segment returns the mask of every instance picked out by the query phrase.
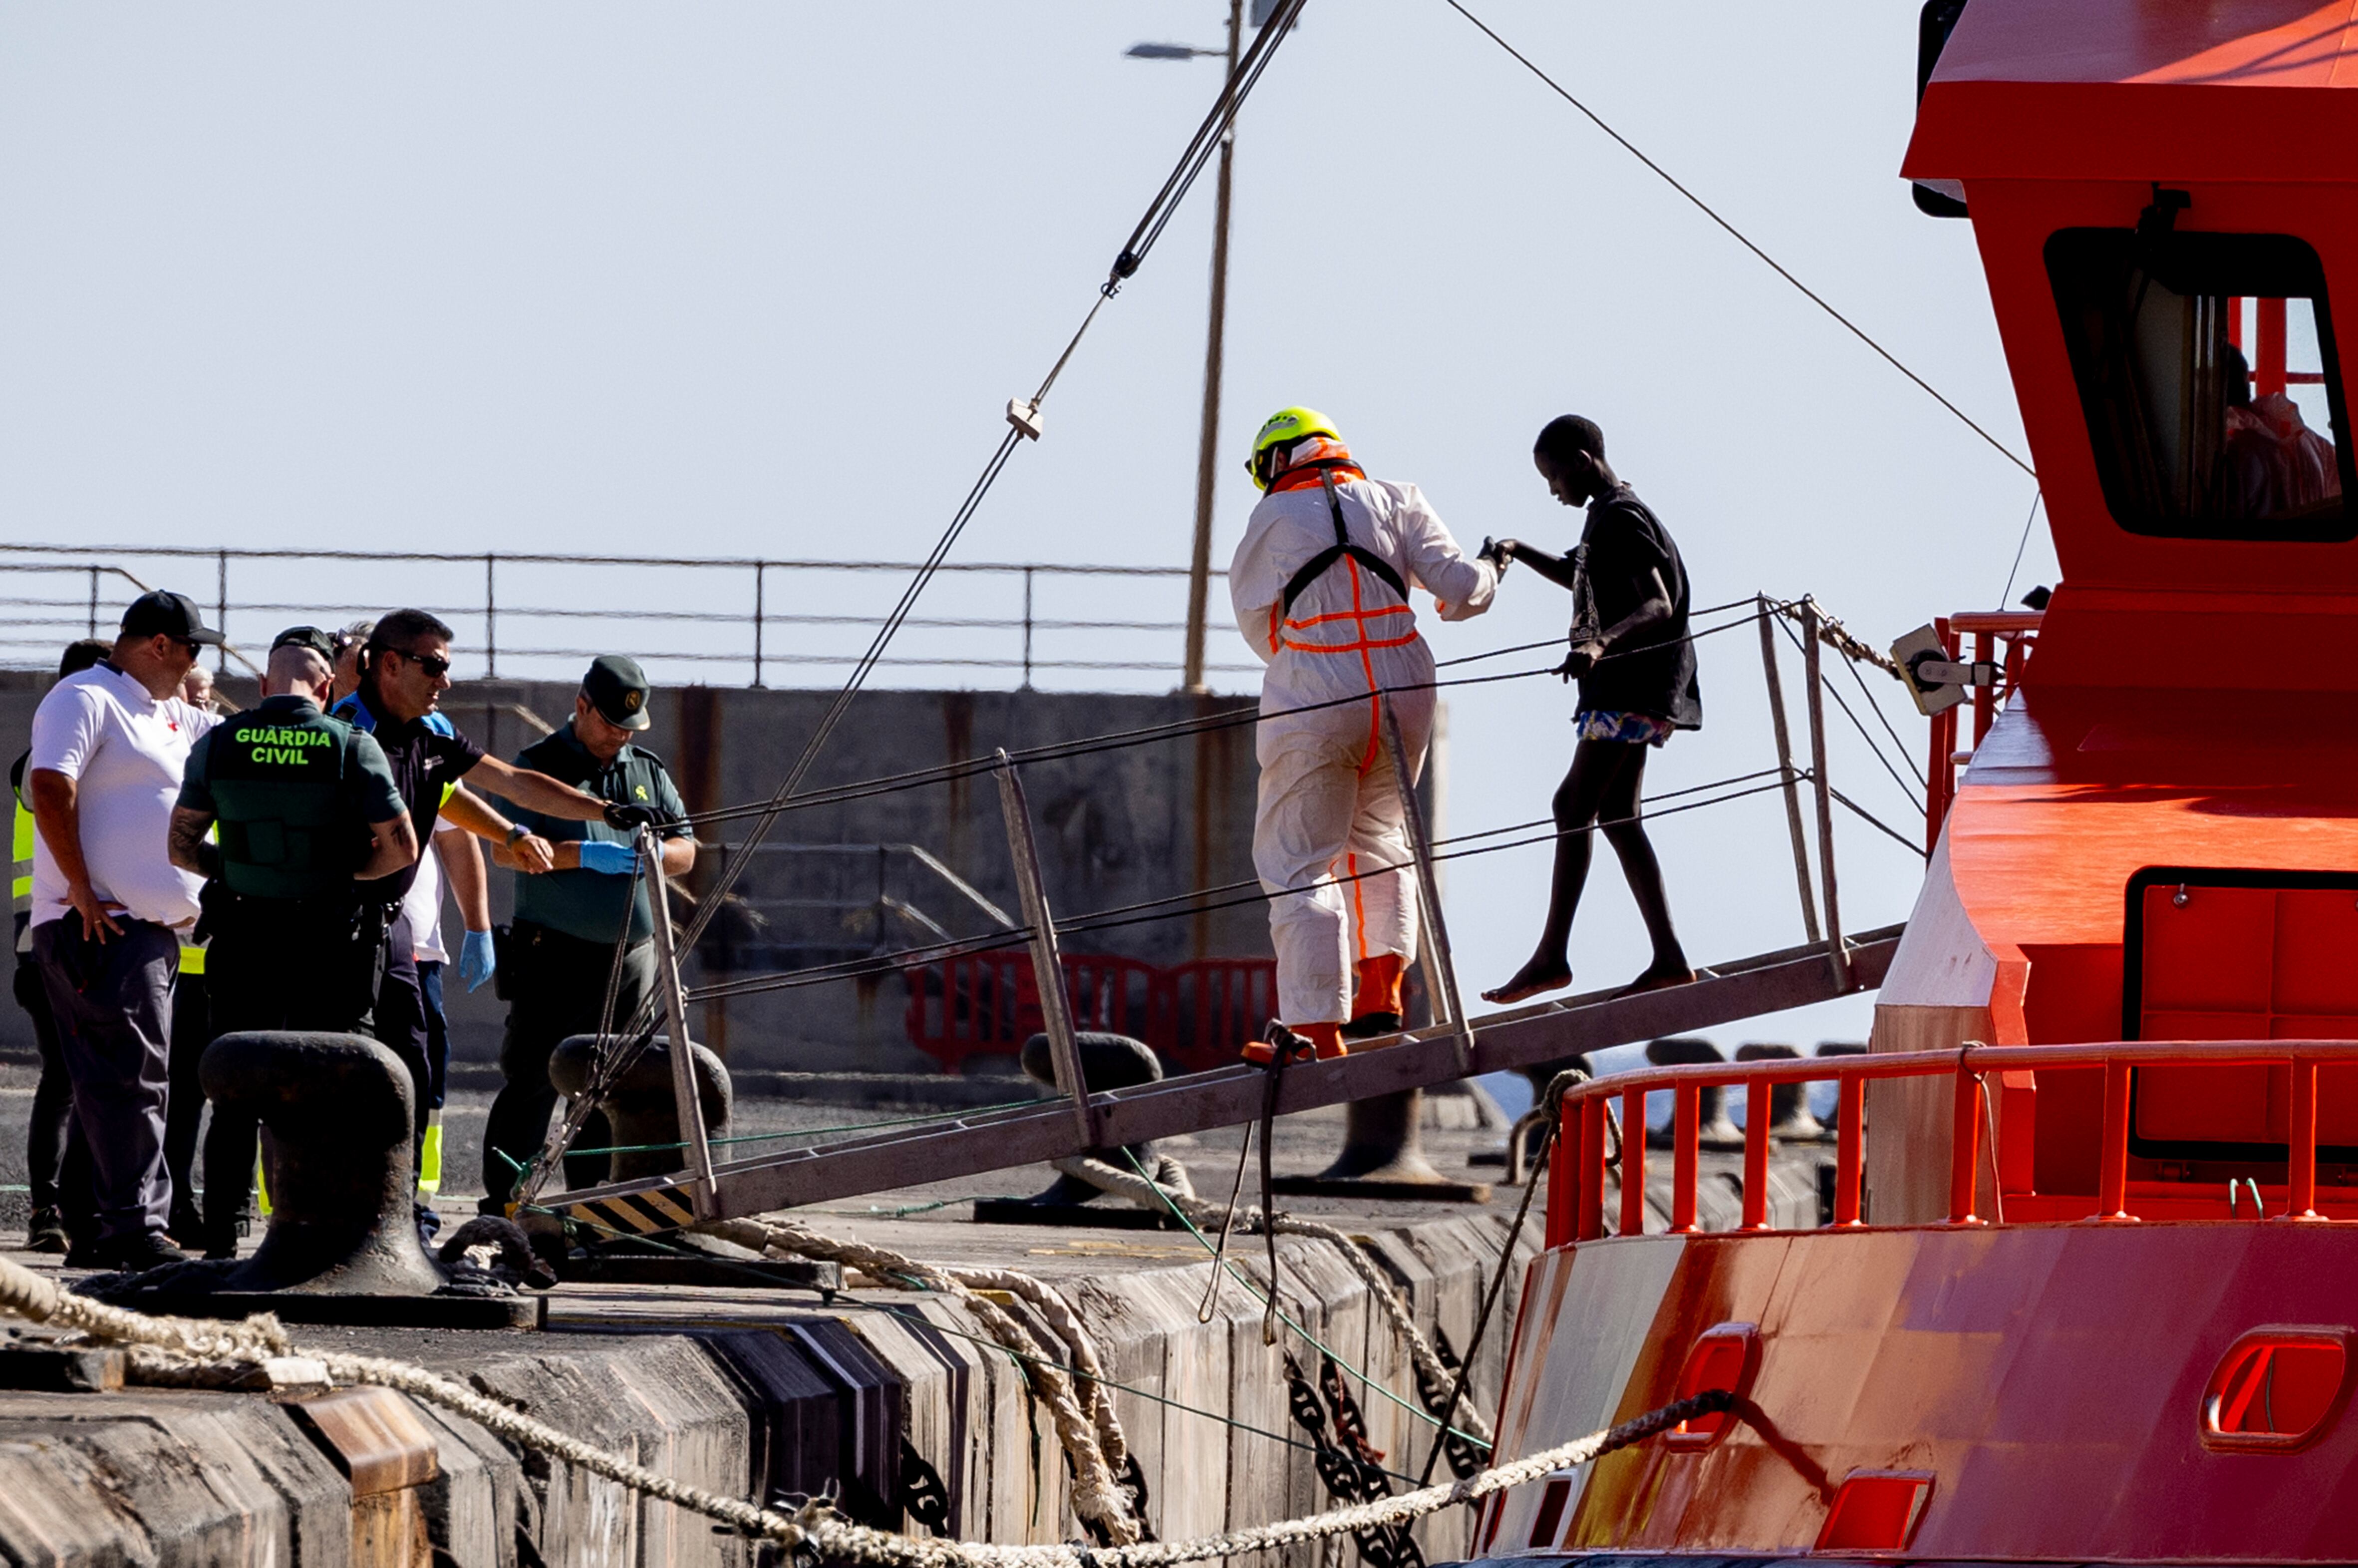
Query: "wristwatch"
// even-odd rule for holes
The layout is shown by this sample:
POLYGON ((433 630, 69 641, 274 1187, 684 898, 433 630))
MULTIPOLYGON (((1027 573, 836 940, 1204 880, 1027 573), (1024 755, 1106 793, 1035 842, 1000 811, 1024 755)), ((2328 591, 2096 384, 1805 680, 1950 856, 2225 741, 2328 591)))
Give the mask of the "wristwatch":
POLYGON ((519 823, 512 823, 508 828, 504 843, 504 847, 512 850, 522 838, 530 835, 530 831, 525 826, 519 823))

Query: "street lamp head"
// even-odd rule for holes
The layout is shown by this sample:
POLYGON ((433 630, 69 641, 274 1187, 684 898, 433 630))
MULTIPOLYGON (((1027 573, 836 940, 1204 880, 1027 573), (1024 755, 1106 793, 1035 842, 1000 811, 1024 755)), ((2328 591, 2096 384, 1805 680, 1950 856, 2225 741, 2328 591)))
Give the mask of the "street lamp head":
POLYGON ((1150 59, 1187 59, 1199 57, 1223 55, 1227 52, 1221 49, 1209 49, 1166 43, 1141 42, 1133 45, 1126 52, 1127 57, 1150 59))

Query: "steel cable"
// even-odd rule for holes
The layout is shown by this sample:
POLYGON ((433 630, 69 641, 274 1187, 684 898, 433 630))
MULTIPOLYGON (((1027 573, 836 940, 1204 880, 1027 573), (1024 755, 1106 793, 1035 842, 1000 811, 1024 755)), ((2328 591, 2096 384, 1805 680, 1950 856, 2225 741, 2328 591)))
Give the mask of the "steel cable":
POLYGON ((1947 410, 1999 454, 2036 480, 2033 467, 1778 261, 1676 178, 1614 128, 1457 0, 1444 1, 1660 178, 1869 349, 1947 410))
MULTIPOLYGON (((1010 753, 1010 761, 1019 764, 1068 759, 1366 702, 1371 697, 1519 679, 1556 673, 1553 666, 1490 676, 1461 676, 1378 687, 1370 692, 1265 711, 1249 703, 1211 715, 1050 743, 1010 753)), ((996 756, 970 758, 816 791, 794 798, 784 809, 795 810, 849 802, 977 776, 998 770, 996 756)), ((769 806, 757 802, 712 808, 686 817, 692 826, 704 827, 763 815, 769 806)), ((1438 664, 1436 669, 1521 652, 1563 645, 1561 636, 1536 643, 1514 645, 1438 664)), ((1688 633, 1682 640, 1690 643, 1758 621, 1758 611, 1733 622, 1688 633)), ((1601 664, 1670 644, 1659 643, 1604 655, 1601 664)), ((1693 613, 1710 614, 1757 602, 1749 599, 1693 613)))
MULTIPOLYGON (((946 944, 936 943, 783 974, 757 976, 688 989, 686 996, 692 1001, 742 996, 900 972, 923 964, 979 952, 1019 947, 1031 940, 1031 928, 1027 926, 946 944)), ((1309 892, 1329 883, 1338 886, 1412 868, 1412 862, 1401 862, 1272 891, 1244 881, 1069 917, 1055 923, 1059 935, 1077 935, 1240 907, 1309 892), (1194 902, 1224 892, 1236 894, 1208 903, 1194 902), (1184 902, 1186 907, 1160 907, 1184 902)), ((1770 781, 1705 799, 1570 828, 1557 828, 1528 838, 1433 853, 1433 864, 1531 846, 1739 800, 1783 787, 1781 770, 1770 769, 1677 793, 1686 795, 1764 777, 1770 781)), ((1547 818, 1440 842, 1449 844, 1552 825, 1547 818)), ((1812 776, 1797 770, 1799 779, 1812 776)))

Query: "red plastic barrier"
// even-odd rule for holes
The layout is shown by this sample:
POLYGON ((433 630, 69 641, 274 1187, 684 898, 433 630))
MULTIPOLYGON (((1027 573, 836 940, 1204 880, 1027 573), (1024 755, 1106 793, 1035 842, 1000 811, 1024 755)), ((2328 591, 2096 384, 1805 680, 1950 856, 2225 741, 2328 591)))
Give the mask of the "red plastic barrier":
MULTIPOLYGON (((1235 1061, 1242 1044, 1274 1013, 1274 960, 1263 958, 1201 959, 1164 968, 1122 957, 1067 954, 1062 962, 1076 1029, 1129 1034, 1191 1072, 1235 1061)), ((904 1024, 911 1042, 955 1074, 974 1055, 1012 1055, 1044 1024, 1030 955, 1020 951, 970 955, 904 970, 910 992, 904 1024)))

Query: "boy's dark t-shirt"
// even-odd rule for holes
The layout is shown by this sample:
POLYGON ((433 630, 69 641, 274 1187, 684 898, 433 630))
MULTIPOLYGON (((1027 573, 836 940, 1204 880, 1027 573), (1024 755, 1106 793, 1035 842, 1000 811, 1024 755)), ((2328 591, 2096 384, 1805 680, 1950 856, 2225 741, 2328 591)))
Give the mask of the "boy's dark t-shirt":
POLYGON ((1593 605, 1595 631, 1614 626, 1653 595, 1651 574, 1659 572, 1672 605, 1670 618, 1629 635, 1608 649, 1608 656, 1579 679, 1579 704, 1582 709, 1639 713, 1662 719, 1682 729, 1700 729, 1702 714, 1696 660, 1689 635, 1690 587, 1676 544, 1656 516, 1625 482, 1590 503, 1577 556, 1581 585, 1575 587, 1575 633, 1593 605))

